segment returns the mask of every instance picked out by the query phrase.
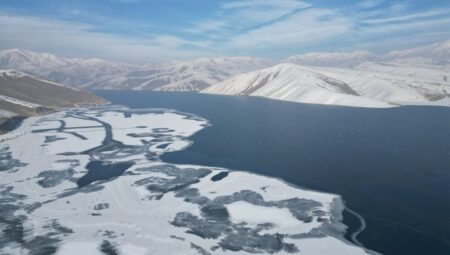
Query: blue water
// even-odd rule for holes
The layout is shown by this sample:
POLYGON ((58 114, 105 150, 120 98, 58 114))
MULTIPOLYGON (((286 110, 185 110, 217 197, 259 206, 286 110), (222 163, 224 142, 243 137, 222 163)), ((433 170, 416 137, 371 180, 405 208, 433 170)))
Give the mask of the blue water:
MULTIPOLYGON (((300 186, 342 195, 348 207, 362 215, 367 223, 367 227, 357 238, 365 247, 387 255, 415 254, 450 255, 450 108, 417 106, 386 109, 373 109, 300 104, 269 100, 260 98, 236 97, 181 93, 115 91, 95 91, 101 96, 116 104, 122 104, 134 108, 156 107, 174 109, 199 115, 209 120, 212 125, 191 137, 195 144, 186 150, 163 155, 162 161, 224 167, 234 169, 241 169, 278 177, 300 186)), ((344 221, 352 231, 358 229, 360 222, 351 215, 345 212, 344 221)))

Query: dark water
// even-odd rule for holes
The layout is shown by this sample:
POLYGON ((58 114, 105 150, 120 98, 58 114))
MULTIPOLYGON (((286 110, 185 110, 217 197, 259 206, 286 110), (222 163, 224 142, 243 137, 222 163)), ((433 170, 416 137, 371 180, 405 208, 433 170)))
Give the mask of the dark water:
POLYGON ((228 172, 224 171, 222 172, 221 172, 211 177, 211 180, 215 182, 218 181, 222 180, 223 179, 228 176, 228 172))
POLYGON ((133 162, 123 162, 111 164, 112 163, 106 163, 102 161, 91 161, 86 165, 87 173, 79 179, 77 180, 77 184, 80 188, 88 185, 93 182, 101 180, 107 180, 121 175, 129 168, 133 165, 133 162))
MULTIPOLYGON (((187 150, 164 155, 162 159, 167 162, 205 165, 247 170, 267 175, 276 176, 300 186, 342 195, 347 205, 366 219, 367 227, 358 237, 359 241, 369 248, 387 255, 415 254, 450 255, 450 108, 438 107, 403 107, 388 109, 372 109, 298 104, 257 98, 217 96, 186 93, 96 91, 97 94, 117 104, 122 104, 134 108, 157 107, 170 108, 199 115, 209 120, 212 125, 192 137, 194 144, 187 150)), ((353 231, 359 227, 359 223, 352 214, 344 213, 344 221, 353 231)))

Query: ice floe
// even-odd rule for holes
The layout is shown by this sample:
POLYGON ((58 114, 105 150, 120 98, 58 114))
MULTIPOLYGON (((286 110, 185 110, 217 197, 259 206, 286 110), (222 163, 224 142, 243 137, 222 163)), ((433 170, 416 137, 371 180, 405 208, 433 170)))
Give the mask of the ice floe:
POLYGON ((0 137, 0 226, 3 230, 0 234, 0 254, 213 254, 248 254, 259 253, 284 254, 376 254, 343 239, 346 227, 341 223, 343 206, 340 196, 308 190, 293 186, 281 180, 252 173, 212 167, 168 164, 160 161, 159 156, 166 152, 183 149, 190 145, 189 137, 209 125, 207 120, 194 115, 169 110, 157 109, 136 110, 110 106, 90 109, 70 109, 45 116, 29 118, 17 129, 0 137))

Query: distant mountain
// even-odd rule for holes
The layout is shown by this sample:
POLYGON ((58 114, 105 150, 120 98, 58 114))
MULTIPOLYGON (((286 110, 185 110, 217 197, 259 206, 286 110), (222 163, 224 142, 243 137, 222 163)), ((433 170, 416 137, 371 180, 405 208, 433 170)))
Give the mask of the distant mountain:
MULTIPOLYGON (((343 104, 360 105, 352 100, 348 101, 348 97, 368 98, 383 103, 436 103, 450 94, 450 40, 426 46, 379 55, 365 51, 345 52, 324 52, 310 53, 292 56, 280 62, 289 64, 274 67, 270 70, 279 70, 282 74, 281 69, 288 69, 290 74, 286 81, 277 79, 271 82, 269 88, 276 85, 280 90, 288 88, 293 89, 294 82, 298 87, 289 97, 284 91, 264 93, 267 97, 293 101, 343 104), (314 99, 297 91, 306 84, 313 85, 327 91, 323 99, 314 99), (337 90, 317 77, 318 74, 348 85, 357 95, 337 90), (334 101, 330 99, 329 93, 338 93, 334 101), (314 76, 316 80, 307 80, 314 76), (300 68, 294 64, 305 66, 300 68)), ((15 69, 39 78, 70 86, 87 89, 94 89, 180 91, 204 91, 215 93, 236 94, 224 92, 215 85, 237 88, 247 86, 249 81, 244 82, 236 80, 231 87, 230 82, 238 78, 234 76, 249 72, 269 76, 266 68, 278 64, 266 59, 247 57, 230 57, 204 58, 188 61, 181 61, 152 65, 134 65, 104 61, 99 59, 62 58, 50 54, 14 49, 0 51, 0 68, 15 69), (206 89, 214 84, 214 88, 206 89)), ((242 93, 252 95, 264 92, 258 88, 258 93, 242 93)), ((318 88, 309 87, 311 93, 318 88)), ((247 74, 237 77, 247 77, 247 74)), ((375 105, 371 100, 370 105, 375 105)))
POLYGON ((407 77, 415 79, 418 81, 424 81, 443 84, 441 85, 450 85, 450 61, 432 59, 418 57, 414 58, 402 58, 388 61, 366 62, 361 64, 353 69, 376 72, 382 74, 388 74, 407 77))
POLYGON ((0 70, 0 112, 3 117, 9 117, 15 115, 29 116, 53 109, 61 107, 86 106, 104 104, 108 102, 90 93, 67 87, 54 83, 36 78, 19 71, 11 70, 0 70))
POLYGON ((93 81, 105 75, 110 75, 124 72, 134 67, 133 65, 121 63, 111 62, 99 59, 64 58, 58 57, 54 55, 46 53, 40 53, 19 49, 12 49, 0 51, 0 69, 13 69, 21 71, 40 78, 70 86, 78 87, 85 84, 93 81))
POLYGON ((191 61, 175 62, 152 67, 138 69, 115 75, 106 76, 86 85, 86 87, 93 89, 122 89, 145 90, 174 91, 198 91, 208 87, 234 75, 241 73, 258 69, 269 66, 274 63, 265 59, 246 57, 224 57, 222 58, 202 58, 191 61))
POLYGON ((433 60, 435 64, 443 62, 448 64, 450 61, 450 40, 446 41, 420 47, 402 50, 392 51, 388 53, 379 55, 371 53, 367 51, 341 52, 318 52, 295 55, 289 57, 281 61, 284 63, 293 63, 301 65, 329 67, 352 68, 360 64, 368 62, 389 61, 411 58, 424 58, 433 60))
POLYGON ((69 86, 96 89, 123 89, 146 90, 179 91, 198 91, 234 75, 270 66, 273 62, 265 59, 245 57, 202 58, 190 61, 171 62, 158 65, 135 65, 105 61, 100 59, 63 58, 47 53, 39 53, 18 49, 0 51, 0 69, 15 69, 37 77, 69 86))
POLYGON ((359 65, 355 69, 343 68, 317 67, 305 67, 293 64, 283 64, 273 67, 239 75, 210 87, 201 92, 206 93, 230 95, 242 95, 259 96, 282 100, 306 103, 343 105, 366 107, 385 107, 394 104, 432 104, 449 105, 450 85, 445 75, 450 71, 450 66, 442 66, 440 71, 436 66, 407 59, 406 63, 399 62, 393 63, 377 63, 369 62, 359 65))
POLYGON ((445 41, 425 46, 410 49, 393 51, 387 54, 386 56, 391 59, 405 58, 418 57, 427 58, 437 60, 442 60, 448 62, 450 61, 450 40, 445 41))
POLYGON ((258 96, 281 100, 306 103, 323 104, 343 105, 367 107, 390 107, 388 103, 362 97, 346 83, 315 71, 295 64, 285 63, 268 68, 239 75, 203 90, 202 93, 233 95, 241 95, 258 96))
POLYGON ((346 68, 353 67, 361 63, 369 61, 375 61, 380 59, 380 57, 366 51, 356 51, 352 52, 319 52, 296 55, 283 59, 282 62, 287 63, 292 63, 301 65, 316 66, 344 67, 346 68))

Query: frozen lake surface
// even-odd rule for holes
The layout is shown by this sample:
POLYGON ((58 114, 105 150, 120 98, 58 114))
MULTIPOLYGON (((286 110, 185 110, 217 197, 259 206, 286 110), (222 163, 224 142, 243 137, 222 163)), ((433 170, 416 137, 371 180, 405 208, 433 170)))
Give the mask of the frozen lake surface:
POLYGON ((162 109, 129 109, 125 107, 108 106, 99 108, 67 110, 45 116, 27 118, 19 128, 0 137, 0 254, 236 254, 375 254, 344 239, 346 227, 342 222, 343 201, 339 195, 308 190, 294 186, 276 178, 259 175, 248 171, 240 171, 216 167, 165 163, 160 160, 160 156, 166 153, 183 150, 192 145, 191 136, 210 125, 209 121, 192 114, 162 109))

